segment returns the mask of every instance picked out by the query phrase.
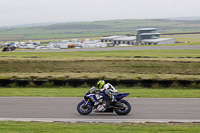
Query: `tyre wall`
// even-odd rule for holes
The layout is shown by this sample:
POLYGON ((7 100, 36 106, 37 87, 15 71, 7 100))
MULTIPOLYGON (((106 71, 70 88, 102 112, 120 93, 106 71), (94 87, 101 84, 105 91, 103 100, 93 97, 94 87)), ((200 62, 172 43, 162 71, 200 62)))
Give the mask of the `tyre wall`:
MULTIPOLYGON (((62 80, 58 80, 54 79, 46 81, 36 80, 37 81, 27 80, 14 80, 4 79, 0 79, 0 86, 3 87, 16 87, 14 86, 24 87, 31 86, 29 87, 52 86, 65 86, 76 87, 91 86, 95 86, 99 79, 74 79, 62 80)), ((141 86, 144 87, 179 87, 200 86, 200 80, 195 81, 185 80, 153 80, 149 79, 141 80, 131 80, 133 79, 127 80, 114 80, 116 79, 108 80, 105 79, 105 81, 110 83, 114 85, 114 86, 133 87, 141 86)))

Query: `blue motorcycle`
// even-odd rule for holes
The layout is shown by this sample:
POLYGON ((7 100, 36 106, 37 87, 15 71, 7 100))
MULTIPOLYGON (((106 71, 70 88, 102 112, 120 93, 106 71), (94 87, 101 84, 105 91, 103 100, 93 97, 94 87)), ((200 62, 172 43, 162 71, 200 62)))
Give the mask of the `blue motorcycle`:
POLYGON ((91 113, 93 109, 96 112, 111 112, 115 111, 118 115, 124 115, 128 114, 131 110, 131 106, 128 101, 122 99, 128 95, 130 94, 128 93, 119 93, 115 95, 116 101, 114 104, 111 101, 110 97, 105 94, 105 92, 101 92, 97 89, 94 87, 93 87, 89 90, 88 90, 84 96, 84 100, 80 102, 77 106, 77 110, 80 114, 85 115, 87 115, 91 113), (98 103, 98 105, 95 105, 95 103, 98 103))

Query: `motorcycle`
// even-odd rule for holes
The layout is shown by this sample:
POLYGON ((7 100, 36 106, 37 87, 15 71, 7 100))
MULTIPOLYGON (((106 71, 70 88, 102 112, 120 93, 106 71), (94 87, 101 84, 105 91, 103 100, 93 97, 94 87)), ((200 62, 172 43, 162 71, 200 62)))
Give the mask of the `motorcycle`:
POLYGON ((77 106, 77 110, 80 114, 85 115, 87 115, 91 113, 93 109, 96 112, 111 112, 115 111, 117 115, 127 115, 131 110, 131 106, 128 101, 122 99, 128 95, 130 94, 128 93, 119 93, 115 95, 116 100, 115 104, 112 103, 110 97, 103 92, 102 92, 94 87, 93 87, 89 90, 88 90, 84 96, 84 100, 80 102, 77 106), (98 103, 96 106, 95 103, 98 103))

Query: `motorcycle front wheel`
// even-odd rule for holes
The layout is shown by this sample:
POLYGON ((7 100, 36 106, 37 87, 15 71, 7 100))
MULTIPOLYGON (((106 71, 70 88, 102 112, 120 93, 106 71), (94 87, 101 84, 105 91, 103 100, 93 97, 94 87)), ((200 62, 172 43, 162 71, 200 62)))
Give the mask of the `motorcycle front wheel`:
POLYGON ((87 115, 91 113, 92 109, 92 105, 88 103, 86 106, 84 101, 83 101, 81 102, 77 105, 77 110, 80 114, 85 115, 87 115))
POLYGON ((120 115, 127 115, 131 110, 131 106, 128 101, 124 100, 120 100, 122 101, 118 101, 125 106, 122 108, 116 108, 114 109, 117 114, 120 115))

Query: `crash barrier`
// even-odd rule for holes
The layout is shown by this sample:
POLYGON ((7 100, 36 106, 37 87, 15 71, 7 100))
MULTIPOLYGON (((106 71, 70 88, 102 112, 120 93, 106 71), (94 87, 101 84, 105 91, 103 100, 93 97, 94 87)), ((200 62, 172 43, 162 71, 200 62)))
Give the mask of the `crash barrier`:
MULTIPOLYGON (((83 86, 87 87, 88 86, 95 86, 99 79, 75 79, 59 80, 55 79, 47 80, 16 80, 4 79, 0 79, 0 86, 3 87, 13 87, 18 86, 23 87, 30 86, 34 87, 38 86, 65 86, 78 87, 83 86)), ((191 86, 195 87, 200 88, 200 80, 193 81, 191 80, 164 80, 146 79, 140 79, 132 80, 134 79, 126 80, 119 80, 111 79, 113 80, 107 79, 104 80, 116 86, 133 87, 141 86, 142 87, 189 87, 191 86)))

